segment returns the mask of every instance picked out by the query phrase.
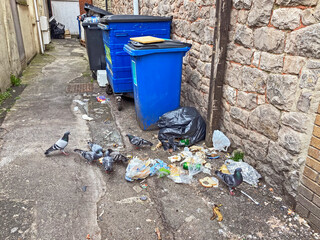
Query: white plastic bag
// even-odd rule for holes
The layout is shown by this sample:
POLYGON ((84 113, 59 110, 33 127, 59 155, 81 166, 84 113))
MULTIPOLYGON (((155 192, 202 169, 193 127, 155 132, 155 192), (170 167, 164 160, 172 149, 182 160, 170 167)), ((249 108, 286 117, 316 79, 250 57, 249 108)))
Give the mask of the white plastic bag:
POLYGON ((218 151, 224 151, 226 152, 231 143, 230 144, 230 140, 220 131, 219 130, 215 130, 213 134, 212 140, 214 149, 218 151))

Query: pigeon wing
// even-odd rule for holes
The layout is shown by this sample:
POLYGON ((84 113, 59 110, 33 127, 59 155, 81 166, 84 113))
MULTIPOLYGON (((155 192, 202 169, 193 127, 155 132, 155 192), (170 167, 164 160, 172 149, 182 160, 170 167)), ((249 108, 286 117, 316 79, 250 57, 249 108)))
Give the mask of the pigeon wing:
POLYGON ((234 176, 229 174, 225 174, 219 171, 216 171, 217 176, 226 184, 230 187, 234 187, 235 185, 235 181, 234 176))
POLYGON ((58 150, 63 149, 68 145, 68 142, 64 140, 60 139, 54 144, 54 148, 56 149, 60 149, 58 150))

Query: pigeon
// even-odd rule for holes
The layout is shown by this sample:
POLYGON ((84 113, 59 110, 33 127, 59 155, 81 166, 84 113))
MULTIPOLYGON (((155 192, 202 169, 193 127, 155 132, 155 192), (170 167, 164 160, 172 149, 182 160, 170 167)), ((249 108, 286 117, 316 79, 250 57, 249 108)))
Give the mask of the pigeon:
POLYGON ((99 145, 93 142, 90 142, 89 140, 88 144, 91 151, 96 153, 99 158, 102 157, 103 157, 103 148, 99 145))
POLYGON ((138 149, 143 146, 150 146, 154 145, 150 142, 146 140, 139 137, 128 134, 126 136, 128 137, 131 144, 135 145, 137 149, 138 149))
POLYGON ((83 158, 87 160, 87 163, 91 163, 96 160, 100 158, 101 157, 103 156, 100 156, 94 152, 92 151, 86 151, 79 149, 74 149, 74 152, 76 152, 80 154, 83 158))
POLYGON ((120 153, 112 150, 113 149, 108 149, 106 153, 106 155, 110 156, 111 158, 112 156, 113 161, 116 162, 122 161, 124 163, 128 161, 128 158, 120 153))
POLYGON ((109 173, 113 171, 113 165, 114 161, 112 157, 111 157, 108 152, 105 157, 102 160, 102 164, 106 172, 109 173))
POLYGON ((60 150, 64 155, 68 155, 69 154, 64 151, 65 148, 68 144, 69 137, 70 133, 68 130, 67 133, 66 131, 61 139, 60 139, 48 149, 46 150, 45 154, 47 157, 49 153, 53 151, 60 150))
POLYGON ((243 182, 243 178, 242 173, 241 175, 242 169, 240 168, 236 168, 234 174, 227 174, 223 173, 220 171, 215 171, 215 173, 229 188, 230 193, 231 195, 235 195, 235 193, 233 191, 234 188, 238 186, 243 182))

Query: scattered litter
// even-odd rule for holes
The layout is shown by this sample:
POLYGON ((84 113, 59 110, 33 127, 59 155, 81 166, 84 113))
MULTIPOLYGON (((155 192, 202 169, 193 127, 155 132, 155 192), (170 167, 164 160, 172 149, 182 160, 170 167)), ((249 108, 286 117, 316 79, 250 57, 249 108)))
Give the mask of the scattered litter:
POLYGON ((94 119, 90 117, 86 114, 84 114, 83 116, 82 114, 82 118, 85 120, 90 121, 94 119))
POLYGON ((223 204, 217 205, 215 204, 213 208, 213 216, 209 219, 212 220, 213 220, 218 217, 218 221, 221 222, 223 219, 223 217, 220 211, 219 207, 223 206, 221 205, 223 204))
POLYGON ((148 185, 146 184, 142 184, 140 183, 141 188, 146 189, 147 189, 148 185))
POLYGON ((230 174, 230 172, 225 164, 224 164, 220 167, 219 171, 220 171, 225 174, 230 174))
POLYGON ((87 186, 83 186, 82 189, 83 192, 86 192, 87 186))
POLYGON ((161 240, 161 236, 159 228, 157 228, 159 227, 155 228, 155 232, 157 235, 158 240, 161 240))
POLYGON ((157 145, 154 147, 150 149, 153 151, 160 149, 162 145, 163 144, 159 141, 157 145))
POLYGON ((116 202, 116 203, 121 204, 129 204, 137 202, 138 203, 142 203, 143 201, 139 198, 141 197, 129 197, 131 198, 127 198, 117 201, 116 202))
POLYGON ((176 151, 178 146, 180 147, 192 145, 204 139, 206 130, 206 124, 204 120, 199 113, 194 107, 181 107, 177 109, 166 113, 161 116, 158 122, 159 131, 158 138, 162 143, 164 150, 172 149, 172 151, 176 151), (180 142, 181 138, 185 141, 180 142))
POLYGON ((212 167, 210 163, 207 163, 203 166, 208 169, 212 169, 212 167))
POLYGON ((141 195, 140 200, 145 201, 148 199, 146 196, 142 196, 141 195))
POLYGON ((259 205, 259 202, 258 202, 251 197, 251 196, 244 192, 245 191, 240 190, 240 192, 246 196, 251 200, 257 205, 259 205))
POLYGON ((159 159, 149 159, 146 161, 141 160, 136 157, 131 160, 130 161, 127 167, 125 179, 128 181, 132 181, 141 179, 145 179, 146 177, 155 175, 157 173, 158 177, 162 177, 166 176, 170 174, 170 169, 166 163, 159 159))
POLYGON ((90 234, 87 234, 86 239, 91 239, 90 234))
POLYGON ((275 200, 280 201, 282 201, 282 198, 280 197, 272 196, 275 200))
POLYGON ((286 211, 287 209, 287 207, 283 205, 283 206, 280 207, 280 208, 282 211, 286 211))
POLYGON ((140 193, 142 191, 141 187, 137 186, 134 186, 133 189, 138 193, 140 193))
POLYGON ((287 214, 291 216, 294 216, 295 214, 295 213, 292 209, 288 209, 288 210, 287 214))
POLYGON ((126 172, 125 179, 132 182, 132 181, 140 179, 143 179, 149 176, 150 174, 150 165, 152 165, 153 161, 152 159, 146 160, 148 161, 143 161, 139 159, 136 157, 134 157, 129 163, 127 167, 126 172))
POLYGON ((213 157, 206 157, 209 159, 216 159, 220 158, 220 156, 217 156, 213 157))
POLYGON ((104 96, 99 96, 95 98, 97 99, 97 101, 101 103, 106 103, 106 97, 104 96))
POLYGON ((274 192, 273 188, 269 188, 269 191, 273 193, 274 192))
POLYGON ((219 184, 219 182, 217 178, 213 177, 204 177, 206 178, 199 179, 200 184, 204 187, 209 188, 213 187, 217 188, 219 184))
POLYGON ((241 168, 242 170, 243 181, 248 183, 249 184, 257 187, 258 182, 261 177, 261 176, 252 166, 247 163, 243 162, 236 162, 230 159, 229 159, 225 161, 225 163, 226 165, 231 174, 233 174, 236 168, 241 168))
POLYGON ((79 107, 75 106, 74 109, 74 111, 78 111, 79 109, 79 107))
POLYGON ((270 202, 264 202, 264 204, 266 207, 269 203, 270 202))
POLYGON ((172 163, 181 161, 182 160, 181 156, 177 155, 172 156, 168 157, 168 158, 172 163))
POLYGON ((81 106, 85 105, 85 102, 84 102, 80 100, 72 100, 75 102, 81 105, 81 106))
POLYGON ((102 210, 102 211, 98 217, 99 220, 102 221, 102 215, 104 214, 104 210, 102 210))
POLYGON ((150 219, 146 219, 146 222, 152 222, 152 220, 150 219))
POLYGON ((230 140, 220 131, 219 130, 215 130, 213 134, 212 140, 214 149, 218 151, 224 151, 226 152, 231 143, 230 144, 230 140))

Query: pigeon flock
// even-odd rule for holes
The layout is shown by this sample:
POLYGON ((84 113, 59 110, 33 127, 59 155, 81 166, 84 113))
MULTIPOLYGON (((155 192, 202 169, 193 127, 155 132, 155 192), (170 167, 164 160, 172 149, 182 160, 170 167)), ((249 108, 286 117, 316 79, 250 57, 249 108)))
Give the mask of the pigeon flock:
MULTIPOLYGON (((95 161, 102 159, 100 162, 103 166, 106 172, 109 173, 113 171, 113 164, 119 162, 126 163, 129 159, 125 156, 118 152, 108 148, 105 152, 101 146, 93 142, 89 141, 88 143, 89 151, 78 149, 74 149, 74 152, 78 153, 82 158, 86 160, 86 162, 90 164, 95 161)), ((69 155, 64 150, 68 144, 70 132, 69 131, 65 133, 61 139, 60 139, 48 149, 46 150, 45 155, 48 156, 52 151, 60 150, 62 154, 69 155)), ((138 148, 145 146, 152 146, 153 144, 146 140, 139 137, 128 134, 129 139, 130 143, 138 148)))
MULTIPOLYGON (((88 145, 90 150, 89 151, 78 149, 74 149, 74 152, 76 152, 90 164, 95 161, 99 159, 104 168, 107 173, 111 173, 113 170, 113 164, 119 162, 126 163, 129 159, 125 156, 118 152, 111 149, 104 151, 101 146, 93 142, 88 141, 88 145)), ((236 168, 233 174, 226 174, 219 171, 215 171, 215 174, 228 186, 231 196, 236 194, 232 191, 243 182, 242 169, 240 168, 236 168)), ((44 152, 47 157, 52 151, 60 150, 62 154, 69 155, 64 150, 68 144, 70 132, 69 131, 65 133, 61 139, 60 139, 48 149, 44 152)), ((128 138, 130 143, 138 149, 145 146, 150 146, 154 145, 151 142, 139 137, 128 134, 126 135, 128 138)))

